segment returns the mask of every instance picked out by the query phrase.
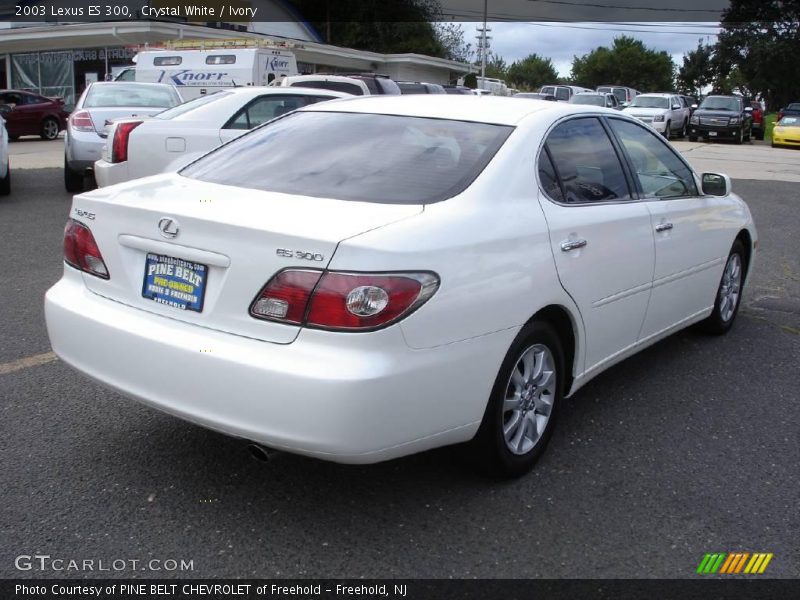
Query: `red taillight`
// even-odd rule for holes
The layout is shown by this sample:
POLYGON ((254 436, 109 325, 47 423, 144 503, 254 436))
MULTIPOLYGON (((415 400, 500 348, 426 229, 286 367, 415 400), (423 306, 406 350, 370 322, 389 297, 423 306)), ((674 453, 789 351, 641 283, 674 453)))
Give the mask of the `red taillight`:
POLYGON ((112 142, 111 162, 114 163, 124 162, 128 160, 128 144, 130 133, 137 127, 142 124, 142 121, 136 121, 134 122, 123 122, 116 125, 112 142))
POLYGON ((89 112, 84 110, 79 110, 71 115, 69 119, 72 128, 78 131, 94 131, 94 125, 89 112))
POLYGON ((253 317, 317 328, 352 331, 361 331, 379 328, 397 321, 407 316, 431 297, 438 288, 439 280, 435 274, 427 272, 401 273, 354 273, 287 269, 275 275, 259 294, 251 306, 250 312, 253 317))
POLYGON ((109 273, 95 240, 89 228, 77 221, 68 219, 64 232, 64 260, 70 265, 80 270, 104 279, 109 279, 109 273))

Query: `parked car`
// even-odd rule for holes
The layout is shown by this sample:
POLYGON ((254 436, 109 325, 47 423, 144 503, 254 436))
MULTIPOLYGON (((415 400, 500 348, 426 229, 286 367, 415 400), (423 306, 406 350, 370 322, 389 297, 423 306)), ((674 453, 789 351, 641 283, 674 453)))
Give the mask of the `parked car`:
POLYGON ((556 97, 551 94, 535 93, 525 92, 521 92, 513 95, 514 98, 519 98, 536 99, 548 101, 557 101, 556 97))
POLYGON ((473 89, 465 86, 451 85, 445 85, 443 86, 445 93, 449 94, 462 95, 473 95, 473 89))
POLYGON ((619 103, 623 108, 629 105, 640 92, 632 88, 624 86, 602 85, 595 90, 600 93, 611 93, 616 97, 619 103))
POLYGON ((800 102, 788 104, 786 108, 781 108, 778 113, 776 121, 780 121, 784 116, 800 116, 800 102))
POLYGON ((800 147, 800 115, 796 116, 785 116, 779 121, 775 123, 772 134, 772 147, 785 146, 796 147, 800 147))
POLYGON ((100 187, 164 172, 174 171, 219 145, 241 135, 249 130, 300 107, 322 101, 351 96, 338 92, 316 89, 273 87, 240 87, 203 96, 160 113, 151 118, 128 118, 116 120, 109 125, 103 157, 94 164, 95 179, 100 187))
POLYGON ((127 116, 142 117, 152 115, 181 103, 182 99, 173 86, 167 84, 128 82, 96 82, 88 86, 77 102, 73 112, 68 119, 65 142, 64 178, 66 190, 72 193, 82 191, 84 184, 84 174, 93 168, 94 164, 101 156, 107 133, 105 129, 106 121, 116 118, 127 116))
POLYGON ((400 95, 401 91, 396 82, 385 76, 367 73, 350 73, 346 74, 323 74, 288 76, 278 81, 278 85, 282 86, 324 89, 341 92, 353 95, 400 95))
POLYGON ((549 94, 556 97, 557 101, 568 102, 573 95, 582 92, 593 92, 594 90, 577 86, 561 85, 545 85, 540 88, 539 92, 543 94, 549 94))
POLYGON ((651 126, 655 130, 661 133, 665 138, 669 139, 675 134, 680 137, 685 137, 690 118, 688 109, 676 94, 665 93, 653 93, 649 94, 641 94, 635 97, 629 106, 623 109, 624 112, 651 126))
POLYGON ((586 105, 609 108, 619 110, 621 107, 617 98, 613 94, 607 93, 596 93, 584 92, 573 95, 569 102, 572 104, 586 105))
POLYGON ((747 100, 739 96, 730 96, 712 95, 706 97, 691 118, 691 123, 689 131, 689 141, 695 141, 700 137, 707 139, 731 139, 740 144, 744 141, 750 141, 752 134, 752 108, 747 100))
POLYGON ((756 139, 763 140, 765 135, 764 118, 764 112, 761 103, 757 101, 751 101, 750 105, 752 109, 751 113, 752 121, 752 134, 756 139))
POLYGON ((441 84, 436 84, 420 82, 400 81, 396 81, 397 84, 401 91, 401 94, 407 95, 414 94, 442 94, 446 93, 444 88, 441 84))
POLYGON ((9 159, 8 144, 9 138, 3 118, 4 109, 0 106, 0 196, 6 196, 10 194, 11 190, 11 177, 9 159))
POLYGON ((690 115, 691 116, 699 105, 699 100, 693 96, 685 95, 681 95, 680 97, 683 101, 685 106, 689 108, 690 115))
POLYGON ((621 113, 594 114, 597 108, 561 103, 435 95, 428 97, 378 97, 347 99, 307 106, 218 148, 179 172, 75 196, 65 231, 63 278, 45 294, 45 316, 52 349, 66 364, 128 396, 188 420, 269 447, 341 462, 370 463, 469 440, 476 459, 496 474, 518 475, 530 468, 548 443, 562 400, 608 367, 696 321, 718 334, 732 327, 758 239, 747 205, 731 191, 729 177, 711 172, 698 176, 678 152, 650 128, 621 113), (521 164, 535 161, 534 182, 521 164))
POLYGON ((8 107, 3 113, 9 138, 13 140, 21 136, 32 135, 37 135, 46 140, 52 140, 58 137, 60 131, 64 131, 69 113, 66 109, 62 98, 49 98, 30 92, 18 90, 1 90, 0 95, 0 106, 4 105, 8 107))

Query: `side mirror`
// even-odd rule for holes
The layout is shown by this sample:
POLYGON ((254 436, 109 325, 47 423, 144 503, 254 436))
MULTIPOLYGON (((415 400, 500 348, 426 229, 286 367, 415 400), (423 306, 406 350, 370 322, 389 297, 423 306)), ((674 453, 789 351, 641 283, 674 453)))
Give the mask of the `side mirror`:
POLYGON ((701 177, 703 193, 707 195, 716 196, 720 197, 729 195, 731 188, 731 180, 727 175, 715 173, 704 173, 701 177))
POLYGON ((673 104, 672 106, 672 110, 678 110, 682 108, 680 104, 673 104))
POLYGON ((751 113, 753 112, 753 108, 750 106, 744 108, 745 112, 751 113))
POLYGON ((698 105, 696 104, 692 104, 691 107, 693 109, 697 109, 698 107, 698 105))

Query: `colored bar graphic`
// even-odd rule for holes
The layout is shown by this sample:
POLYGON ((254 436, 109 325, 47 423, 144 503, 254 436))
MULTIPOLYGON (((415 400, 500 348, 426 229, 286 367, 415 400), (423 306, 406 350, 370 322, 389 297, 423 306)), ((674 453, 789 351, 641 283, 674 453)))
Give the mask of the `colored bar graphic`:
POLYGON ((773 557, 774 553, 706 553, 695 571, 699 574, 763 574, 773 557))

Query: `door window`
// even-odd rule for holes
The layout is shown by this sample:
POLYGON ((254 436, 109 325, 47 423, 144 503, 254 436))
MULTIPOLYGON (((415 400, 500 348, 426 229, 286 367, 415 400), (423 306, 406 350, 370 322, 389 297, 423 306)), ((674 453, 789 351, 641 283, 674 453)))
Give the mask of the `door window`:
POLYGON ((570 97, 569 89, 561 87, 556 89, 555 95, 558 100, 569 101, 570 97))
POLYGON ((691 169, 683 161, 657 134, 644 127, 630 121, 613 118, 608 121, 625 150, 644 197, 667 198, 693 196, 697 195, 697 190, 691 169))
POLYGON ((593 117, 573 119, 560 124, 548 136, 546 146, 563 189, 563 201, 570 204, 629 200, 631 196, 621 163, 608 135, 598 119, 593 117))
POLYGON ((304 106, 328 99, 322 96, 300 96, 268 95, 257 98, 238 111, 230 121, 225 125, 224 129, 236 129, 249 130, 282 115, 304 106))

